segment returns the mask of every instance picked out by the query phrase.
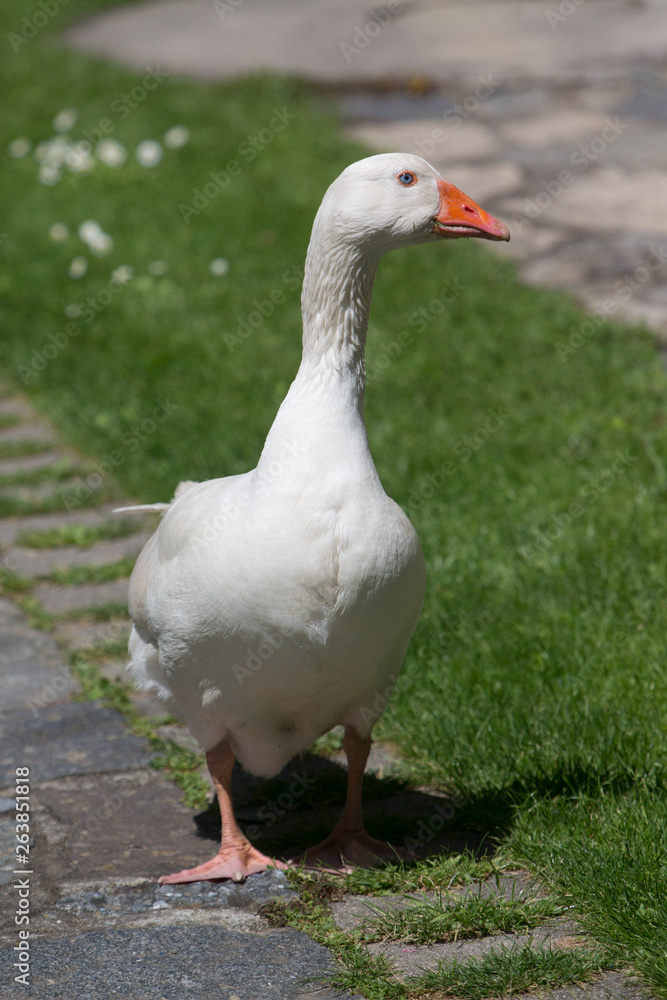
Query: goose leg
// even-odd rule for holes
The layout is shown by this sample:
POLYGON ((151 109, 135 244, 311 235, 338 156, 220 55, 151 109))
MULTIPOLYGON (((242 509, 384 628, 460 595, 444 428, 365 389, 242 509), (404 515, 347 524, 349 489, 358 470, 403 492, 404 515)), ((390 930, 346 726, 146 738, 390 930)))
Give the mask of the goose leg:
POLYGON ((353 727, 346 725, 343 746, 348 762, 348 779, 346 800, 343 812, 332 832, 327 838, 309 850, 301 857, 293 860, 292 864, 303 864, 307 867, 324 867, 328 870, 342 873, 351 871, 351 867, 372 867, 384 862, 396 862, 401 855, 400 851, 393 848, 387 843, 372 838, 365 830, 362 813, 362 789, 364 772, 371 746, 371 737, 361 737, 353 727))
POLYGON ((219 803, 222 822, 222 837, 219 851, 213 859, 192 869, 187 869, 172 875, 162 876, 159 880, 159 884, 179 883, 204 880, 231 879, 236 882, 242 882, 248 875, 263 871, 269 867, 284 868, 285 864, 267 857, 253 847, 238 826, 234 813, 231 795, 231 778, 235 760, 229 743, 224 739, 206 754, 207 766, 214 782, 219 803))

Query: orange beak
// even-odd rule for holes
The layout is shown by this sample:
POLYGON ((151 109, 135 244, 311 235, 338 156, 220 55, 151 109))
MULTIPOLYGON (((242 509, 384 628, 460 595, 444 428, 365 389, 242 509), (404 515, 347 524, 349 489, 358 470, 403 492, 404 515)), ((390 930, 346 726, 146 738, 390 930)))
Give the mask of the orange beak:
POLYGON ((451 238, 475 237, 498 241, 510 241, 509 229, 501 222, 486 212, 466 195, 452 184, 440 178, 437 182, 440 199, 438 214, 434 217, 433 234, 451 238))

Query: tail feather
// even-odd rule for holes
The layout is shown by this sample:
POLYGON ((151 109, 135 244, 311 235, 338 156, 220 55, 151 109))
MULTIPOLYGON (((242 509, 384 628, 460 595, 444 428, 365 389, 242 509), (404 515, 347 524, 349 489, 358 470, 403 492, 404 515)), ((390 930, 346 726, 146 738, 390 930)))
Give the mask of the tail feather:
POLYGON ((171 505, 198 483, 194 481, 182 481, 177 485, 173 499, 169 503, 159 502, 148 504, 144 504, 115 508, 111 513, 138 512, 153 512, 162 513, 169 509, 171 505))

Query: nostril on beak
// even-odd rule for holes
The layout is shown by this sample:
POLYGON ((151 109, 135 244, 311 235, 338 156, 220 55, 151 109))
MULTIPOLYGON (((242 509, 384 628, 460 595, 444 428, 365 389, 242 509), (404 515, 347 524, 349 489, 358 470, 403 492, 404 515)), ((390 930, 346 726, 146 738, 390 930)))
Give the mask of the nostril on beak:
POLYGON ((471 214, 476 217, 478 216, 478 213, 471 207, 467 205, 464 205, 463 207, 465 211, 471 214))

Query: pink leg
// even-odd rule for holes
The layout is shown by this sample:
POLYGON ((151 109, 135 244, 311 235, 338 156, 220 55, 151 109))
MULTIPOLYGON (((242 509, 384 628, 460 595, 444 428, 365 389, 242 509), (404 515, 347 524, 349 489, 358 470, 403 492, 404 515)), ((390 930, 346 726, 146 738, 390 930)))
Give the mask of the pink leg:
POLYGON ((285 864, 267 857, 253 847, 239 828, 235 818, 231 796, 231 778, 235 760, 228 742, 224 739, 206 754, 207 765, 214 782, 220 807, 222 823, 222 836, 220 848, 215 858, 192 869, 187 869, 175 874, 161 877, 158 883, 163 884, 219 879, 231 879, 236 882, 243 882, 248 875, 266 870, 268 867, 285 868, 285 864))
POLYGON ((370 837, 364 826, 362 814, 362 792, 363 776, 371 745, 370 737, 361 737, 353 727, 346 726, 343 746, 348 762, 348 780, 346 802, 343 812, 332 832, 327 838, 300 857, 293 860, 293 864, 303 864, 307 867, 324 867, 329 870, 342 873, 351 870, 350 866, 371 867, 384 862, 396 862, 404 853, 394 849, 388 844, 370 837))

